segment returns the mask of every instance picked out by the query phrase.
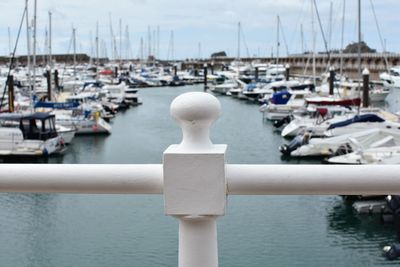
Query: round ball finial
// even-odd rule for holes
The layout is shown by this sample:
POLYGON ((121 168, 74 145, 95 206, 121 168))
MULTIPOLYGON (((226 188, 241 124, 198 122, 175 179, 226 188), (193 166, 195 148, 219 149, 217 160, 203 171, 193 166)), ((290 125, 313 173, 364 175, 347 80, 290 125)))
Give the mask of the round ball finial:
POLYGON ((363 72, 362 70, 362 75, 365 76, 369 75, 370 73, 368 69, 366 68, 364 68, 363 72))
POLYGON ((221 106, 219 100, 211 94, 199 92, 188 92, 190 93, 185 93, 175 98, 171 104, 170 111, 172 116, 181 126, 183 134, 183 138, 180 146, 182 149, 199 150, 209 149, 212 145, 209 136, 209 130, 212 124, 218 117, 221 111, 221 106))

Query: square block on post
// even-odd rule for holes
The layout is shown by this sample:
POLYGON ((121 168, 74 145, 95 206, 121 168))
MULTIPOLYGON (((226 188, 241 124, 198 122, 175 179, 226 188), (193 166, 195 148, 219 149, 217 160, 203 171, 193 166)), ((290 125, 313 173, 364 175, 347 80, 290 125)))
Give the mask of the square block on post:
POLYGON ((184 152, 178 149, 178 145, 171 145, 164 153, 163 165, 164 175, 164 193, 165 213, 168 215, 224 215, 226 203, 225 155, 227 145, 213 145, 213 148, 204 152, 184 152))

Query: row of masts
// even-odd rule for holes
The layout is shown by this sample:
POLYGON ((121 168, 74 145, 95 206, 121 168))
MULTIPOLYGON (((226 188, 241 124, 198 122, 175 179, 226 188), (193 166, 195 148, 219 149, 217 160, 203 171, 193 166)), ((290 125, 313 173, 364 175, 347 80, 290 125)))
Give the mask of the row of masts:
MULTIPOLYGON (((101 57, 108 58, 108 53, 111 59, 122 61, 123 58, 134 58, 132 50, 132 45, 129 32, 129 25, 125 25, 125 32, 123 37, 122 24, 122 19, 119 19, 119 33, 116 34, 113 27, 111 12, 109 15, 110 42, 111 51, 107 52, 107 46, 105 40, 100 40, 99 35, 99 24, 97 20, 96 25, 96 35, 94 39, 95 49, 93 49, 93 41, 91 37, 91 52, 95 51, 95 56, 96 66, 99 62, 101 57), (123 45, 123 40, 125 40, 125 45, 123 45)), ((36 66, 37 62, 37 53, 38 49, 37 42, 37 0, 34 0, 34 11, 32 25, 30 23, 30 19, 28 13, 28 4, 29 0, 25 0, 26 23, 27 31, 27 42, 28 62, 29 66, 36 66)), ((148 25, 147 38, 140 37, 140 46, 138 55, 142 61, 144 61, 151 57, 156 58, 160 58, 160 26, 157 25, 154 30, 148 25)), ((51 68, 53 64, 52 53, 52 13, 50 10, 48 13, 49 18, 48 27, 45 31, 45 45, 47 56, 47 66, 48 64, 51 68)), ((175 56, 174 47, 174 33, 172 30, 171 32, 168 49, 167 60, 173 60, 175 56)), ((74 48, 74 54, 76 54, 76 33, 77 29, 73 27, 73 35, 72 40, 74 48)), ((10 29, 8 29, 9 41, 9 49, 11 55, 11 36, 10 29)), ((35 76, 35 69, 32 67, 32 75, 35 76)))
MULTIPOLYGON (((129 25, 125 26, 125 35, 123 38, 122 23, 122 19, 119 19, 119 35, 118 37, 113 27, 111 13, 109 13, 110 35, 111 59, 122 61, 124 48, 125 50, 125 58, 132 56, 131 43, 129 33, 129 25), (123 39, 125 39, 125 48, 123 45, 123 39)), ((159 58, 160 50, 160 27, 152 28, 148 25, 147 36, 147 40, 140 38, 140 47, 139 51, 140 57, 143 61, 151 56, 155 58, 159 58)), ((37 42, 36 43, 37 31, 36 20, 37 0, 34 0, 33 37, 33 51, 31 51, 31 41, 27 42, 29 73, 35 76, 35 68, 30 65, 36 66, 36 62, 37 42), (31 59, 32 54, 32 63, 31 59)), ((107 54, 105 42, 99 39, 99 22, 96 23, 95 49, 93 49, 93 41, 91 37, 91 54, 95 51, 95 64, 98 65, 100 60, 100 50, 103 50, 103 55, 107 54)), ((315 64, 316 38, 316 34, 314 14, 318 12, 315 0, 311 0, 312 38, 313 47, 312 52, 314 80, 316 71, 315 64)), ((46 44, 48 56, 48 64, 51 69, 53 65, 52 54, 52 12, 49 12, 49 29, 46 44)), ((330 20, 328 31, 328 41, 324 39, 324 43, 327 49, 328 53, 331 46, 332 30, 333 5, 331 1, 329 16, 330 20)), ((279 16, 277 16, 277 36, 276 59, 276 63, 279 63, 280 47, 280 40, 283 36, 285 40, 283 30, 280 36, 281 21, 279 16)), ((360 0, 358 0, 358 28, 359 35, 358 40, 359 44, 358 51, 360 64, 362 35, 361 34, 361 15, 360 0)), ((168 47, 167 60, 175 59, 174 48, 174 32, 171 31, 168 47)), ((343 53, 344 36, 345 0, 343 0, 342 31, 341 46, 340 53, 343 53)), ((27 39, 31 40, 28 13, 28 0, 26 0, 26 7, 27 39)), ((76 66, 76 28, 73 28, 73 34, 74 66, 76 66)), ((239 21, 238 30, 238 59, 240 59, 241 43, 241 25, 239 21)), ((302 50, 305 50, 303 28, 301 24, 301 39, 302 50)), ((201 58, 201 42, 198 45, 198 54, 201 58)), ((340 74, 343 70, 343 61, 340 62, 340 74)), ((359 75, 361 76, 361 67, 358 68, 359 75)), ((289 52, 285 39, 287 53, 289 52)), ((320 25, 323 36, 322 27, 320 25)))

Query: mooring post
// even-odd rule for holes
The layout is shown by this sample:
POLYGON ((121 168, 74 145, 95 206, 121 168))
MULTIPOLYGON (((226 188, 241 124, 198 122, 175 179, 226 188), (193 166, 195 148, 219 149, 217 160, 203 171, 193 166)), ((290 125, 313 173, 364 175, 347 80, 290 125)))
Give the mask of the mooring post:
POLYGON ((221 106, 218 100, 209 93, 191 92, 179 96, 171 103, 171 116, 181 125, 183 137, 180 145, 171 145, 164 153, 163 163, 164 183, 164 192, 165 214, 176 217, 179 221, 179 267, 218 267, 217 230, 216 218, 225 214, 226 201, 225 154, 227 145, 215 145, 210 141, 209 134, 210 127, 220 114, 221 106))
POLYGON ((47 69, 46 72, 47 88, 47 97, 50 102, 52 98, 51 91, 51 73, 50 69, 47 69))
POLYGON ((366 68, 365 68, 362 73, 363 79, 363 107, 368 107, 369 105, 369 77, 370 73, 368 69, 366 68))
POLYGON ((119 74, 119 70, 118 66, 115 66, 114 69, 114 78, 118 78, 119 74))
POLYGON ((177 76, 177 67, 176 63, 173 67, 174 72, 174 76, 177 76))
POLYGON ((290 75, 290 65, 288 64, 287 63, 285 67, 286 71, 286 81, 289 81, 290 75))
POLYGON ((59 81, 59 74, 57 68, 54 72, 54 79, 55 87, 57 90, 58 91, 60 90, 59 81))
POLYGON ((329 95, 333 95, 334 93, 334 83, 335 75, 335 71, 334 67, 331 66, 329 69, 329 95))
POLYGON ((8 91, 8 96, 9 112, 14 112, 14 79, 13 75, 8 75, 7 79, 8 91))

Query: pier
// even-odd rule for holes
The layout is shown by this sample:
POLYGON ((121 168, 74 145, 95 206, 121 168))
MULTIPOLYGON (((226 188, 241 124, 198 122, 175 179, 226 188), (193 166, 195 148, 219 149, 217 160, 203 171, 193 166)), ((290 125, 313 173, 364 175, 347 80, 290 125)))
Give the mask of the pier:
MULTIPOLYGON (((330 66, 339 71, 341 63, 343 59, 343 73, 353 79, 358 79, 358 54, 345 54, 341 55, 336 53, 329 56, 326 54, 315 54, 316 66, 316 75, 318 76, 328 71, 330 66)), ((363 53, 361 57, 361 69, 369 69, 371 74, 371 78, 375 80, 379 79, 379 74, 386 71, 391 67, 398 65, 400 62, 400 54, 396 53, 363 53), (386 59, 388 63, 386 67, 386 59)), ((285 65, 289 64, 292 75, 303 76, 311 76, 312 74, 313 54, 296 54, 278 58, 278 63, 285 65)), ((189 59, 182 62, 182 68, 187 69, 193 68, 196 69, 202 69, 205 63, 209 66, 214 66, 215 69, 222 69, 230 64, 236 58, 226 57, 218 57, 214 58, 200 60, 194 59, 189 59)), ((250 58, 241 58, 240 60, 247 63, 255 62, 266 63, 275 63, 277 60, 276 56, 267 58, 263 57, 252 57, 250 58)))
MULTIPOLYGON (((316 75, 318 76, 329 71, 329 67, 333 67, 338 71, 341 65, 343 66, 343 73, 349 78, 354 79, 358 79, 358 54, 344 54, 342 55, 335 53, 328 55, 319 53, 315 55, 316 67, 316 75)), ((238 59, 231 57, 214 57, 216 58, 173 60, 153 59, 147 63, 164 66, 180 66, 180 70, 187 70, 191 69, 198 70, 202 70, 205 64, 214 70, 225 70, 230 63, 238 59)), ((370 70, 371 79, 375 80, 379 80, 379 74, 386 71, 393 66, 400 64, 400 54, 396 53, 363 53, 361 59, 361 70, 366 68, 370 70)), ((284 57, 278 57, 278 64, 289 65, 291 69, 291 75, 296 76, 312 76, 313 54, 295 54, 284 57)), ((276 63, 277 57, 245 57, 239 59, 243 62, 248 63, 256 62, 261 63, 276 63)), ((73 61, 73 54, 67 54, 63 55, 53 55, 54 62, 71 64, 73 61)), ((98 60, 85 54, 79 54, 75 57, 79 64, 94 62, 98 60)), ((140 63, 140 59, 124 59, 115 61, 115 65, 124 64, 136 64, 140 63)), ((27 56, 17 56, 15 65, 26 65, 27 60, 27 56)), ((46 56, 38 55, 38 63, 46 65, 46 56)), ((105 58, 100 58, 99 64, 113 63, 110 59, 105 58)), ((7 56, 0 58, 0 64, 7 64, 10 60, 7 56)))

